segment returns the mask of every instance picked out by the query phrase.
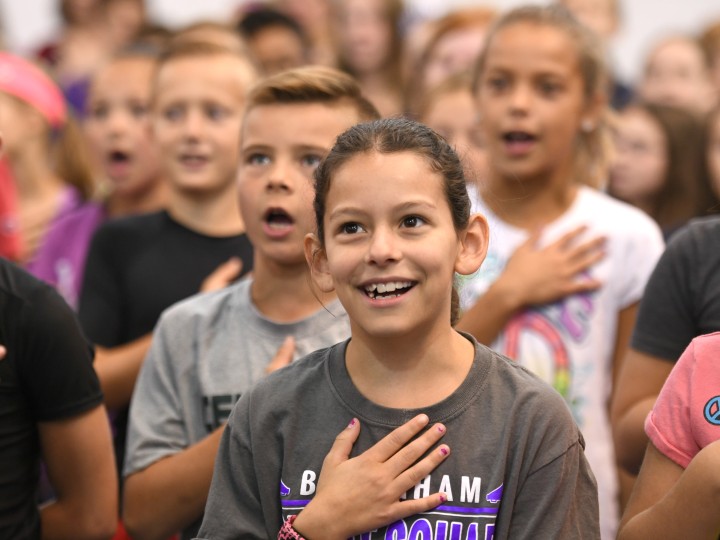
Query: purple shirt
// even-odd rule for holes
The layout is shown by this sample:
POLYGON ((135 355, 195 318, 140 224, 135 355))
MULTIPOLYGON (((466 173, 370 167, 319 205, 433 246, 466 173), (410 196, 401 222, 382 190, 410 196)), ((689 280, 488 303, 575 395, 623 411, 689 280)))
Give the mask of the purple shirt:
POLYGON ((98 202, 85 202, 74 188, 68 187, 61 193, 62 201, 58 212, 52 221, 34 257, 27 265, 27 270, 35 276, 54 286, 72 308, 76 309, 82 284, 86 258, 91 238, 98 225, 106 219, 105 208, 98 202))

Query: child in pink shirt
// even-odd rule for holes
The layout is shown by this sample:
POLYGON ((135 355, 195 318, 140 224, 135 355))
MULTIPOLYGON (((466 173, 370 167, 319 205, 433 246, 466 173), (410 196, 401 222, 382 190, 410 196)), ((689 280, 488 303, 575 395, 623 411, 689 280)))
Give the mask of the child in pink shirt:
POLYGON ((650 440, 639 476, 622 521, 619 539, 647 538, 718 538, 720 534, 720 368, 720 331, 695 338, 687 348, 673 369, 645 423, 645 429, 650 440))

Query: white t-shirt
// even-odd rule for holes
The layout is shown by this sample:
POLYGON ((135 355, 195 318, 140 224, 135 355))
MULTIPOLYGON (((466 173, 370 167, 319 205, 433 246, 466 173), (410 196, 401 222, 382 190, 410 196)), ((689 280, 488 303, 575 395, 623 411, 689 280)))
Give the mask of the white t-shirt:
MULTIPOLYGON (((606 257, 589 270, 592 277, 601 281, 604 286, 592 293, 572 295, 552 304, 536 306, 517 313, 508 323, 492 345, 493 349, 518 361, 556 388, 566 400, 586 439, 586 454, 598 481, 602 537, 615 538, 618 519, 616 467, 608 413, 608 401, 611 388, 613 359, 619 311, 640 301, 647 280, 664 248, 661 231, 652 219, 639 210, 588 187, 581 187, 571 207, 560 217, 545 227, 541 234, 540 247, 546 246, 580 225, 588 226, 580 241, 603 235, 606 239, 606 257)), ((514 252, 528 237, 528 232, 503 222, 477 198, 473 210, 482 213, 488 219, 490 230, 489 250, 485 262, 477 273, 461 280, 460 295, 462 309, 468 309, 497 278, 514 252)))

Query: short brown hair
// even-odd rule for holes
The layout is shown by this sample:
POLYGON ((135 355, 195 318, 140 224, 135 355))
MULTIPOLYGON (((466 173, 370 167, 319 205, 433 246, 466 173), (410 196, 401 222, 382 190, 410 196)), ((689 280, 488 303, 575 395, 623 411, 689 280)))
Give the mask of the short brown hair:
POLYGON ((251 89, 246 103, 246 112, 257 106, 283 103, 287 104, 296 103, 346 103, 352 105, 357 112, 361 121, 367 121, 380 118, 380 114, 374 106, 363 96, 359 85, 353 77, 338 70, 332 68, 320 66, 306 66, 285 71, 264 79, 251 89))

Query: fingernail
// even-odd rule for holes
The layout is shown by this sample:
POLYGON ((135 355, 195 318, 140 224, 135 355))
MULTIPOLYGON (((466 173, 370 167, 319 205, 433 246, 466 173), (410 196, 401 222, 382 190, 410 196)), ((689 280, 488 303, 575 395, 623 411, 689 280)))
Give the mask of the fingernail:
POLYGON ((437 429, 440 433, 444 433, 445 431, 445 430, 444 426, 438 424, 437 429))
POLYGON ((443 503, 447 501, 447 498, 445 494, 441 493, 439 494, 440 502, 443 503))
POLYGON ((418 416, 418 422, 423 423, 423 424, 429 422, 429 418, 426 414, 422 414, 418 416))
POLYGON ((347 427, 348 429, 354 427, 357 422, 357 421, 354 417, 349 423, 347 427))
POLYGON ((441 455, 446 456, 447 456, 449 452, 447 448, 445 447, 440 447, 439 452, 440 450, 441 455))

